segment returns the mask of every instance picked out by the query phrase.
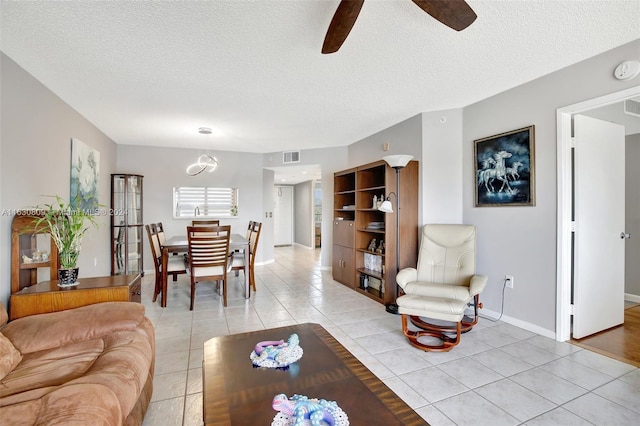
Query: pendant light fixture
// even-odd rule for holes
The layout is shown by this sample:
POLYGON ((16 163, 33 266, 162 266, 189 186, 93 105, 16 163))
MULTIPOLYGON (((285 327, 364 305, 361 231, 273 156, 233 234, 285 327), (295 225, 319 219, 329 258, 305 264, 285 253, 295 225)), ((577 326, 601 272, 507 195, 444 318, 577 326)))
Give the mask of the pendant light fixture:
MULTIPOLYGON (((201 154, 196 161, 187 167, 186 173, 191 176, 196 176, 206 171, 206 172, 210 173, 214 171, 218 166, 218 162, 217 158, 208 154, 201 154)), ((209 138, 208 136, 212 133, 212 129, 205 127, 199 127, 199 133, 207 136, 207 143, 209 138)))

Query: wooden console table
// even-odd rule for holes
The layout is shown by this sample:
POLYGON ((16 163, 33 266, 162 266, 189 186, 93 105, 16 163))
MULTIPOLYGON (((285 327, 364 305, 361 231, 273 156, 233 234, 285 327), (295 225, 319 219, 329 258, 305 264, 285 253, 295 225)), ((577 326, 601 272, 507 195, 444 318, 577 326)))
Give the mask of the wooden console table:
POLYGON ((11 295, 10 300, 10 319, 12 320, 26 316, 65 310, 102 302, 119 301, 126 301, 141 302, 141 276, 138 274, 113 276, 80 278, 77 286, 63 288, 58 286, 58 280, 42 282, 23 289, 11 295))

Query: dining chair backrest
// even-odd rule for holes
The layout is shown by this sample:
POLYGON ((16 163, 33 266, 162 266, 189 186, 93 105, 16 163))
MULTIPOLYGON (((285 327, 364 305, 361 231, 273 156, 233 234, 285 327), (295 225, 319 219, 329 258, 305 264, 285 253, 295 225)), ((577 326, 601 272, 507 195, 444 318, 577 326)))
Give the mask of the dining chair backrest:
POLYGON ((218 220, 193 220, 192 222, 192 226, 218 226, 220 225, 220 221, 218 220))
POLYGON ((155 224, 149 224, 144 226, 147 232, 155 269, 157 274, 161 273, 160 272, 160 258, 161 252, 160 247, 157 236, 157 229, 155 224))
POLYGON ((228 263, 228 255, 230 236, 230 225, 224 226, 188 226, 187 229, 189 260, 192 273, 197 276, 196 269, 222 267, 222 272, 215 269, 211 269, 212 275, 220 275, 227 269, 228 263))
POLYGON ((260 237, 262 224, 261 222, 251 221, 249 226, 251 231, 249 238, 249 243, 251 255, 255 255, 259 238, 260 237))
POLYGON ((159 242, 160 245, 164 245, 166 240, 162 222, 157 222, 159 223, 154 224, 156 228, 158 238, 159 242))

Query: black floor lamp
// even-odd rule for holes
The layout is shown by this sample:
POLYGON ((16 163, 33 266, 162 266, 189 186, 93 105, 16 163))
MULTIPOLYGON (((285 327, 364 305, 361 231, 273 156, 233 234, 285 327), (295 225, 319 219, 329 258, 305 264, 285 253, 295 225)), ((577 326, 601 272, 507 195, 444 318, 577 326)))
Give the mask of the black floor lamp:
MULTIPOLYGON (((400 269, 400 186, 400 172, 409 162, 414 157, 410 155, 391 155, 383 157, 383 159, 388 165, 396 170, 396 205, 397 209, 396 218, 396 276, 400 269)), ((386 305, 387 312, 394 314, 398 314, 398 305, 396 304, 397 294, 397 281, 394 286, 395 293, 393 302, 386 305)), ((388 213, 393 213, 390 195, 394 192, 391 192, 378 209, 383 212, 388 213)))

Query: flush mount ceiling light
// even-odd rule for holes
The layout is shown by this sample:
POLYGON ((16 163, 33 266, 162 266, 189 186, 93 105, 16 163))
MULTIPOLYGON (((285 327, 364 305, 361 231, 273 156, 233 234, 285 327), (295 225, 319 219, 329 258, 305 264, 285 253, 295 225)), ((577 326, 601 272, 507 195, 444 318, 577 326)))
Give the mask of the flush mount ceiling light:
MULTIPOLYGON (((217 168, 218 164, 217 158, 209 154, 201 154, 196 161, 187 167, 186 173, 191 176, 195 176, 205 172, 211 173, 217 168)), ((207 140, 208 142, 208 137, 212 132, 211 128, 204 127, 199 128, 199 133, 207 136, 207 140)))

